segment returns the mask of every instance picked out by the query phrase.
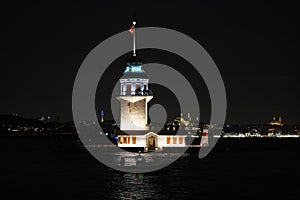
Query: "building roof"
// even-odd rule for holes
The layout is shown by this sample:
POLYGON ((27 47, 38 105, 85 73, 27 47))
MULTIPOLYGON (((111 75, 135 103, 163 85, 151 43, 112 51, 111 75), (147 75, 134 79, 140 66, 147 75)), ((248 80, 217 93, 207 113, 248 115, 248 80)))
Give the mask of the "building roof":
POLYGON ((142 61, 135 56, 133 56, 133 57, 127 60, 127 65, 124 72, 123 71, 124 76, 123 74, 122 78, 147 78, 145 74, 145 72, 142 68, 142 61))

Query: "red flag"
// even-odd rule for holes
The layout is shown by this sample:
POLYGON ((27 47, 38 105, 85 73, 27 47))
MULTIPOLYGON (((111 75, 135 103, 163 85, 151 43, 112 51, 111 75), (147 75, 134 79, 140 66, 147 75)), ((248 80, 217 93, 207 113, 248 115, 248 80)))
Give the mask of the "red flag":
POLYGON ((128 30, 132 35, 134 32, 134 30, 135 26, 133 24, 132 27, 128 30))

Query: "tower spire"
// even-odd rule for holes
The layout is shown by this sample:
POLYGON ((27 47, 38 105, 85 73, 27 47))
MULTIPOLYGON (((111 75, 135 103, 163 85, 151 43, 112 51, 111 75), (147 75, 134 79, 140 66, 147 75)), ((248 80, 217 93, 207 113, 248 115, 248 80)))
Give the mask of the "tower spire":
MULTIPOLYGON (((136 52, 135 39, 135 31, 134 29, 133 36, 133 56, 136 56, 136 52)), ((136 21, 136 17, 135 8, 133 11, 133 25, 135 29, 136 21)))
POLYGON ((133 20, 132 24, 133 24, 129 30, 129 31, 133 36, 133 56, 136 56, 136 52, 135 37, 135 29, 136 21, 135 16, 135 12, 134 10, 133 16, 133 20))
MULTIPOLYGON (((136 56, 136 52, 135 39, 135 30, 134 30, 133 31, 133 56, 136 56)), ((136 22, 134 18, 133 22, 133 26, 134 28, 135 29, 136 22)))

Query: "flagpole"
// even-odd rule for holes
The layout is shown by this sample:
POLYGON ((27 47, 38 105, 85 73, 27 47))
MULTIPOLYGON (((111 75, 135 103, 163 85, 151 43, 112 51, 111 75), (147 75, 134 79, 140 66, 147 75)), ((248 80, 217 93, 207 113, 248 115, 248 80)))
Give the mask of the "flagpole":
POLYGON ((135 27, 136 23, 137 22, 133 21, 134 28, 133 35, 133 56, 136 56, 136 52, 135 41, 135 27))

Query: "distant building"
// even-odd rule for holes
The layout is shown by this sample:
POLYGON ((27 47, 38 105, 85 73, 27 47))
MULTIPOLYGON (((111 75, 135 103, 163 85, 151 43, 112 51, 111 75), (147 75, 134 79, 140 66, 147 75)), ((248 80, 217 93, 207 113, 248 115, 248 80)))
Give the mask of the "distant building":
POLYGON ((104 110, 102 108, 100 111, 100 122, 103 123, 105 119, 104 116, 104 110))
POLYGON ((279 126, 283 126, 282 119, 280 116, 277 121, 275 115, 272 120, 273 121, 271 121, 267 124, 272 125, 279 126))

